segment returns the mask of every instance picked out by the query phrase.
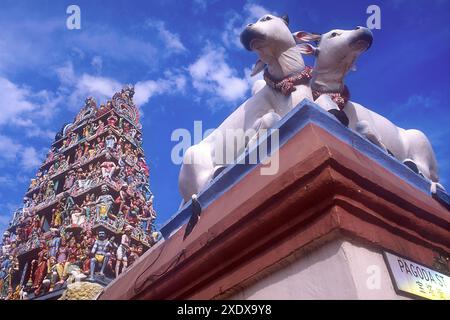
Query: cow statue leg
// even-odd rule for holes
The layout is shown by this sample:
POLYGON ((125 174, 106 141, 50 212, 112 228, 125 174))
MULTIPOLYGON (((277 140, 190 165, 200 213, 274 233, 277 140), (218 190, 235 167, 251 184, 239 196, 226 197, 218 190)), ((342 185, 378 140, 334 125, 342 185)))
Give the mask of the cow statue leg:
POLYGON ((356 125, 355 128, 358 133, 365 137, 370 141, 381 148, 384 152, 389 153, 386 147, 382 142, 381 139, 374 128, 372 128, 368 121, 364 120, 360 120, 356 125))
POLYGON ((437 187, 441 188, 442 190, 446 190, 439 182, 438 170, 437 163, 434 152, 430 143, 425 134, 418 130, 413 129, 404 131, 404 140, 407 146, 408 157, 402 162, 417 173, 420 174, 431 183, 430 190, 431 194, 435 194, 437 187))
POLYGON ((281 116, 278 114, 272 109, 267 113, 256 121, 255 122, 252 128, 256 133, 250 140, 247 144, 247 149, 249 149, 257 143, 258 138, 262 130, 267 130, 274 127, 275 124, 280 120, 281 120, 281 116))
POLYGON ((185 153, 179 177, 179 184, 180 192, 183 197, 185 203, 189 201, 193 195, 198 193, 212 178, 214 171, 214 167, 209 146, 202 144, 194 145, 188 148, 185 153))

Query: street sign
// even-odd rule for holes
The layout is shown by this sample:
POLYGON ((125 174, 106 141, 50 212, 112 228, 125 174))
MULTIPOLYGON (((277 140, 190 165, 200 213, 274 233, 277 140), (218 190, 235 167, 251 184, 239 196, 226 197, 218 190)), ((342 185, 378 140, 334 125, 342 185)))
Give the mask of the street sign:
POLYGON ((387 263, 396 291, 402 291, 412 295, 434 300, 450 300, 450 278, 446 275, 406 259, 390 253, 384 252, 385 259, 387 263))

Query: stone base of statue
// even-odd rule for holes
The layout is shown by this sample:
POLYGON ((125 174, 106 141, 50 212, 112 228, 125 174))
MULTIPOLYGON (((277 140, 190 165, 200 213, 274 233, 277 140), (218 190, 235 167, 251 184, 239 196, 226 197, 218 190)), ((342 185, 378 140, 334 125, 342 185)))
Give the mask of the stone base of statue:
POLYGON ((68 285, 67 289, 64 293, 58 300, 94 300, 101 291, 102 291, 103 287, 102 285, 96 283, 84 282, 79 282, 77 283, 73 283, 68 285))
POLYGON ((328 114, 310 102, 304 102, 279 122, 279 165, 276 174, 261 175, 262 164, 238 164, 228 166, 198 198, 202 208, 200 216, 192 216, 193 208, 190 202, 161 229, 164 239, 152 248, 105 289, 98 299, 363 299, 450 298, 447 259, 450 255, 450 217, 446 195, 440 190, 435 200, 429 193, 429 183, 380 149, 339 123, 328 114))

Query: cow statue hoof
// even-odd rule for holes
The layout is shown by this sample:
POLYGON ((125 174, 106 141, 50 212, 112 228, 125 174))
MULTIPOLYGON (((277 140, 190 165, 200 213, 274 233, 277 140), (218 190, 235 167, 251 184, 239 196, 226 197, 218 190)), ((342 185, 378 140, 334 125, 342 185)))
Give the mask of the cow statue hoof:
POLYGON ((437 188, 439 188, 444 191, 446 192, 446 190, 440 183, 436 182, 431 182, 430 191, 432 195, 435 195, 437 192, 437 188))
POLYGON ((410 159, 405 159, 403 162, 403 164, 413 171, 414 173, 419 174, 420 174, 418 167, 414 161, 410 159))

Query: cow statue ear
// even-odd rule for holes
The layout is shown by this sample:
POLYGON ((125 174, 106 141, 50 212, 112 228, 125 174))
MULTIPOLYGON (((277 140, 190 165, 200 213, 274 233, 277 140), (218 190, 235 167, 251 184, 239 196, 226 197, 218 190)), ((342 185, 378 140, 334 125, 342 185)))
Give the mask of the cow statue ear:
POLYGON ((300 43, 314 41, 320 41, 321 37, 321 35, 319 34, 311 33, 304 31, 301 31, 293 33, 294 38, 296 42, 296 43, 300 43))
POLYGON ((286 14, 280 17, 280 18, 285 21, 286 25, 290 26, 289 25, 289 16, 286 14))
POLYGON ((266 65, 262 60, 258 59, 255 64, 251 72, 251 75, 252 77, 256 75, 262 71, 263 71, 266 65))
POLYGON ((297 46, 299 48, 301 53, 305 55, 311 55, 318 56, 319 52, 319 49, 316 47, 308 43, 303 43, 297 46))

